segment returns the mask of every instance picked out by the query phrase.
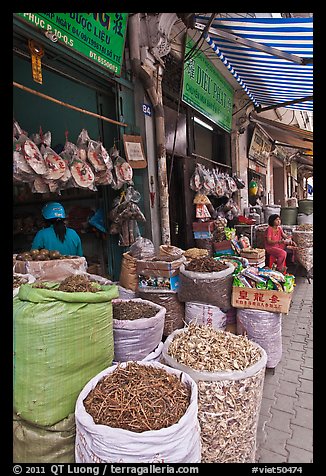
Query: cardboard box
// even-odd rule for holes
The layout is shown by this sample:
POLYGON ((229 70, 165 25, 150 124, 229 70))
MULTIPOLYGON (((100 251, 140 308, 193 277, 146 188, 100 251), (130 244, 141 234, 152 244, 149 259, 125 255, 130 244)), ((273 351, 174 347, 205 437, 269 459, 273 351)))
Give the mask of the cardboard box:
POLYGON ((214 242, 213 245, 215 250, 217 251, 221 250, 225 250, 232 249, 231 240, 224 240, 220 242, 214 242))
POLYGON ((213 234, 209 231, 193 231, 194 239, 211 239, 213 236, 213 234))
POLYGON ((193 222, 192 227, 194 232, 201 231, 206 231, 213 232, 214 228, 214 222, 212 221, 209 221, 205 222, 193 222))
POLYGON ((162 290, 166 290, 177 291, 179 287, 179 274, 173 277, 151 276, 138 275, 138 288, 143 290, 146 289, 156 290, 157 289, 162 290))
POLYGON ((292 293, 288 293, 281 291, 267 290, 245 287, 240 287, 232 286, 232 294, 231 303, 233 307, 240 308, 255 309, 264 311, 288 314, 292 298, 292 293))
POLYGON ((70 275, 86 273, 87 267, 87 262, 85 257, 74 257, 76 258, 58 259, 43 261, 25 261, 15 260, 15 265, 14 270, 18 273, 25 274, 27 273, 32 275, 39 281, 61 281, 70 275))
POLYGON ((235 254, 234 250, 232 249, 226 249, 222 250, 218 250, 214 251, 214 257, 222 256, 227 255, 234 256, 235 254))
POLYGON ((265 249, 257 248, 249 248, 241 250, 240 255, 241 256, 248 259, 258 260, 265 259, 265 249))
POLYGON ((183 258, 177 260, 171 261, 157 261, 152 259, 146 260, 137 260, 136 267, 136 271, 138 275, 143 275, 147 277, 165 277, 167 278, 175 276, 179 273, 180 266, 184 263, 185 259, 183 258))

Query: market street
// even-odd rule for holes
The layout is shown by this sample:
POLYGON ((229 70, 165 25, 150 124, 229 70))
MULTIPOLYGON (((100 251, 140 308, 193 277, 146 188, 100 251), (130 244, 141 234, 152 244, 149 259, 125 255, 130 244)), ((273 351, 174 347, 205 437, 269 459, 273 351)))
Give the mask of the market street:
POLYGON ((289 313, 283 315, 282 332, 282 342, 283 348, 282 359, 276 367, 274 375, 267 369, 265 379, 263 396, 258 427, 257 442, 256 463, 313 463, 313 281, 309 284, 307 279, 301 275, 296 277, 296 285, 289 313))

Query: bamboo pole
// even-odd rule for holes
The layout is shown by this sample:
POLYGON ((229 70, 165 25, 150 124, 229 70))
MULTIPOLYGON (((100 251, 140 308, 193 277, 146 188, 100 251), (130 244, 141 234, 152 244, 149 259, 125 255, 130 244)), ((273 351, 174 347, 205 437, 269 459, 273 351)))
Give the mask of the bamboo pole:
POLYGON ((56 99, 27 87, 15 82, 12 82, 14 86, 43 98, 56 103, 62 106, 87 114, 106 121, 121 126, 126 127, 129 125, 128 124, 120 122, 92 112, 77 107, 56 99))

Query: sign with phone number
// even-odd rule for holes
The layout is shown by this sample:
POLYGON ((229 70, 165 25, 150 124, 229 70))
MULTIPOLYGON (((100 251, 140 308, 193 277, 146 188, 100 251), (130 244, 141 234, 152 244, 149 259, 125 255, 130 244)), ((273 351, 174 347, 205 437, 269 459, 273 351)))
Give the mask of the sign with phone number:
POLYGON ((126 34, 128 13, 16 13, 15 16, 32 26, 54 35, 54 41, 59 41, 83 56, 105 68, 120 77, 126 34))

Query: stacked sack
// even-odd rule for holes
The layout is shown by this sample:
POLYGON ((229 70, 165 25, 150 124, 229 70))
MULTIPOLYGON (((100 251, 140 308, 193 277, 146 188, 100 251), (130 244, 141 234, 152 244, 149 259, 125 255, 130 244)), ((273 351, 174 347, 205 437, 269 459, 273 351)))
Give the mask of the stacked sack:
POLYGON ((197 324, 208 325, 216 329, 221 329, 225 330, 226 324, 226 312, 231 309, 231 300, 234 265, 230 263, 223 263, 208 256, 190 259, 180 267, 178 296, 180 301, 185 302, 187 323, 194 322, 197 324))
POLYGON ((89 379, 113 363, 113 336, 112 299, 118 297, 118 289, 116 285, 103 286, 98 284, 93 290, 84 291, 81 283, 88 278, 70 276, 70 289, 67 277, 62 283, 54 282, 43 282, 21 285, 18 294, 13 300, 14 368, 13 402, 14 406, 14 462, 61 462, 74 462, 73 448, 74 428, 73 415, 78 394, 89 379), (71 279, 76 281, 73 286, 71 279))
POLYGON ((185 262, 182 249, 173 246, 161 245, 158 253, 148 256, 141 256, 136 262, 136 268, 138 279, 137 297, 150 301, 166 309, 163 333, 165 338, 175 330, 183 327, 185 314, 185 304, 178 299, 179 275, 180 266, 185 262))

